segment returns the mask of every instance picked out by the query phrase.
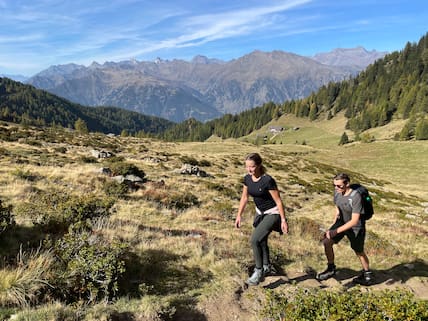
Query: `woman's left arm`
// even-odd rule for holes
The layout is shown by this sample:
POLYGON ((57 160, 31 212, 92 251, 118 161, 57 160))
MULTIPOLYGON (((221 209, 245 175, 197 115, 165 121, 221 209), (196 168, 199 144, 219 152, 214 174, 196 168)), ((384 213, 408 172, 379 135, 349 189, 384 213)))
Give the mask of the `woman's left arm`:
POLYGON ((286 219, 285 214, 284 208, 282 200, 280 196, 279 190, 275 189, 276 190, 269 190, 270 193, 272 197, 276 204, 277 208, 278 208, 281 219, 281 228, 282 232, 287 234, 288 232, 288 224, 286 219))

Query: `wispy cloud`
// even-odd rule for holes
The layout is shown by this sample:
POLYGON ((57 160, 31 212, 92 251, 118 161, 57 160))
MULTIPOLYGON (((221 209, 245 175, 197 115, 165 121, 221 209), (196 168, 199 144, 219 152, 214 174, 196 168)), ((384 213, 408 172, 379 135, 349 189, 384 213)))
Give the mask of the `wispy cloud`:
POLYGON ((176 36, 154 41, 152 40, 142 43, 140 48, 133 51, 131 55, 136 56, 163 49, 179 48, 197 46, 213 41, 222 39, 233 38, 248 35, 255 31, 260 32, 260 30, 266 31, 270 26, 274 26, 275 20, 271 15, 311 2, 308 0, 301 0, 299 1, 288 1, 280 5, 264 6, 260 6, 232 11, 223 12, 212 14, 206 14, 190 16, 176 17, 177 21, 169 28, 169 32, 174 32, 181 31, 176 36))
POLYGON ((404 37, 408 34, 421 34, 425 29, 428 4, 422 0, 416 0, 410 5, 400 0, 394 0, 394 6, 385 0, 380 0, 375 3, 367 0, 342 2, 329 0, 249 0, 242 4, 224 0, 201 0, 193 2, 186 0, 165 0, 161 1, 147 0, 75 0, 71 1, 55 0, 0 0, 0 74, 13 65, 26 74, 39 71, 51 65, 73 62, 83 64, 136 58, 141 60, 152 59, 157 56, 167 59, 189 57, 203 53, 214 58, 233 58, 256 49, 263 50, 290 50, 300 54, 305 51, 333 49, 338 45, 377 45, 397 42, 397 33, 404 37), (31 61, 36 67, 30 69, 23 64, 21 69, 15 61, 31 61))

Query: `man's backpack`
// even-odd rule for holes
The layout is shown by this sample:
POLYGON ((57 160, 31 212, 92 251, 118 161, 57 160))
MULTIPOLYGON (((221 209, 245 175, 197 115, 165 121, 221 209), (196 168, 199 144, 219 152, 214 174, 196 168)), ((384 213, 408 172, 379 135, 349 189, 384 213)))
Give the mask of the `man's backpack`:
MULTIPOLYGON (((362 213, 360 213, 366 221, 370 219, 373 216, 374 212, 373 204, 373 200, 368 191, 367 188, 359 184, 351 184, 350 186, 353 190, 351 193, 351 201, 352 201, 352 197, 358 192, 361 196, 361 198, 363 209, 362 213)), ((351 204, 352 207, 352 202, 351 204)))

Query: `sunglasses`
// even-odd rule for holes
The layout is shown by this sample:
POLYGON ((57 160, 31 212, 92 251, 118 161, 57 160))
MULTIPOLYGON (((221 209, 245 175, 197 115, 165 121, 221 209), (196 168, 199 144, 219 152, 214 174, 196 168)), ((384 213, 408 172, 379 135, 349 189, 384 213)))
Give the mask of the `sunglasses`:
POLYGON ((333 184, 334 187, 340 189, 344 189, 345 185, 339 185, 333 184))

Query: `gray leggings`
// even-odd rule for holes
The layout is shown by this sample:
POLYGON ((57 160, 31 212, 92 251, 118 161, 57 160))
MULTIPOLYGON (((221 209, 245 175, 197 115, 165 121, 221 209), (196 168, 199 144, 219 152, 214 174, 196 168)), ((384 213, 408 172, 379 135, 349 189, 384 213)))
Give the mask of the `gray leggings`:
POLYGON ((268 241, 268 236, 272 231, 274 227, 280 220, 280 214, 272 214, 270 215, 266 215, 256 228, 254 230, 251 237, 251 246, 252 246, 255 263, 255 268, 261 268, 265 265, 269 265, 270 263, 268 241))

